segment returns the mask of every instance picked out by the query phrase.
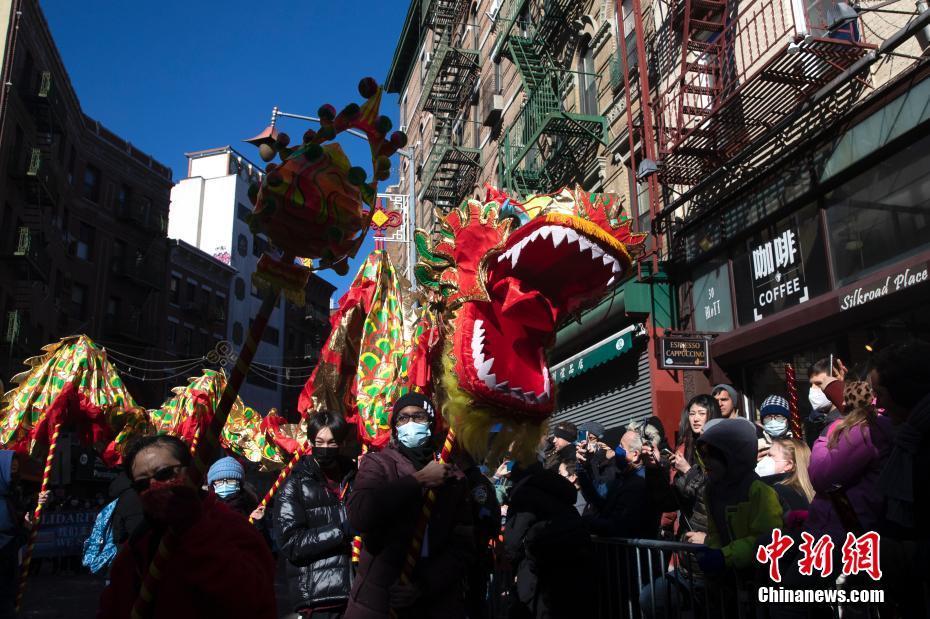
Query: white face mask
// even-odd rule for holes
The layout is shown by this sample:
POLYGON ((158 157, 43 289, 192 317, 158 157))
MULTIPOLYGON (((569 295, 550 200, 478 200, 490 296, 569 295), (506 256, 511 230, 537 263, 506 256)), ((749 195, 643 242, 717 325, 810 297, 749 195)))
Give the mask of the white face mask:
POLYGON ((767 455, 762 458, 757 464, 755 471, 759 477, 767 477, 776 474, 777 468, 775 461, 772 457, 767 455))
POLYGON ((809 394, 809 401, 814 411, 826 411, 833 407, 830 401, 821 389, 817 387, 811 387, 809 394))

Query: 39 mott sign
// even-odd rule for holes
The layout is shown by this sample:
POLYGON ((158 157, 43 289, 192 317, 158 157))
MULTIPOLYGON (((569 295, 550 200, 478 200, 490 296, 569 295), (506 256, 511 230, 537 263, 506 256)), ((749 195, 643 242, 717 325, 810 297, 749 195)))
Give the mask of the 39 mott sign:
POLYGON ((709 369, 709 340, 699 336, 670 336, 660 338, 659 367, 665 369, 700 370, 709 369))

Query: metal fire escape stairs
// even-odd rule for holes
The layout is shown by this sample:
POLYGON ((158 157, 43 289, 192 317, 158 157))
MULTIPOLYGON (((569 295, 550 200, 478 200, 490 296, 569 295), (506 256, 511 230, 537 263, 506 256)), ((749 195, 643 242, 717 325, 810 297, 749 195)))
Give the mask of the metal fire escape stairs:
POLYGON ((829 27, 831 3, 797 4, 788 0, 750 0, 738 4, 730 0, 680 0, 674 23, 682 32, 681 64, 678 80, 659 97, 657 113, 660 158, 662 162, 660 178, 665 185, 694 185, 725 164, 803 101, 875 47, 862 40, 855 22, 838 29, 829 27))
POLYGON ((561 0, 552 0, 543 4, 545 11, 535 25, 520 19, 526 0, 515 0, 502 7, 498 23, 499 32, 494 54, 509 58, 515 66, 522 80, 525 96, 523 107, 507 129, 501 141, 500 164, 500 177, 504 186, 522 195, 550 192, 578 180, 581 165, 590 159, 598 144, 607 144, 607 121, 602 115, 567 112, 563 103, 564 93, 568 90, 575 75, 559 67, 547 50, 552 48, 554 37, 563 36, 567 23, 566 18, 578 3, 561 0))
POLYGON ((38 336, 29 324, 28 314, 35 306, 37 295, 46 293, 50 275, 50 259, 45 228, 59 200, 58 184, 60 171, 54 158, 53 149, 56 139, 62 133, 62 123, 59 114, 58 98, 49 70, 41 73, 40 85, 34 93, 24 93, 23 103, 30 108, 35 128, 34 146, 27 150, 29 158, 18 171, 23 202, 22 216, 16 230, 12 251, 6 255, 16 270, 17 278, 12 291, 13 309, 4 316, 3 341, 11 346, 31 351, 42 345, 38 336))
POLYGON ((455 131, 455 121, 469 105, 480 75, 480 58, 478 50, 466 43, 470 39, 467 30, 461 41, 455 41, 455 28, 461 22, 469 3, 461 0, 427 0, 423 5, 421 17, 424 28, 431 28, 433 32, 432 54, 423 84, 419 110, 430 112, 434 118, 434 134, 431 147, 423 168, 420 199, 429 201, 439 208, 447 209, 456 206, 474 189, 481 166, 481 150, 464 146, 455 131))

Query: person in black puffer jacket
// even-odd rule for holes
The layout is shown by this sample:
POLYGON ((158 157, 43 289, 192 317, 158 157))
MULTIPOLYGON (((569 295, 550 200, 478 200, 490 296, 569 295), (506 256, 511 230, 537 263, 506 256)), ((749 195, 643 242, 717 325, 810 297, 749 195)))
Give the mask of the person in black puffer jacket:
POLYGON ((318 411, 308 422, 308 438, 314 453, 302 458, 278 493, 275 525, 282 552, 287 559, 287 573, 294 610, 304 616, 311 616, 315 619, 335 619, 341 616, 346 607, 353 578, 351 561, 352 543, 355 534, 348 522, 345 505, 356 470, 353 461, 338 454, 349 429, 343 417, 328 411, 318 411))

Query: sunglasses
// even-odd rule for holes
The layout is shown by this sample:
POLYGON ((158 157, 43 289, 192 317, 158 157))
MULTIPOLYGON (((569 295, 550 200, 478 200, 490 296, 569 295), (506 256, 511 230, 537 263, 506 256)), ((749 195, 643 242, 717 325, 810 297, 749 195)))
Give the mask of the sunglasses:
POLYGON ((175 478, 184 465, 178 464, 162 468, 158 470, 150 477, 142 478, 134 480, 132 484, 133 489, 138 493, 146 491, 150 486, 151 481, 165 482, 175 478))

